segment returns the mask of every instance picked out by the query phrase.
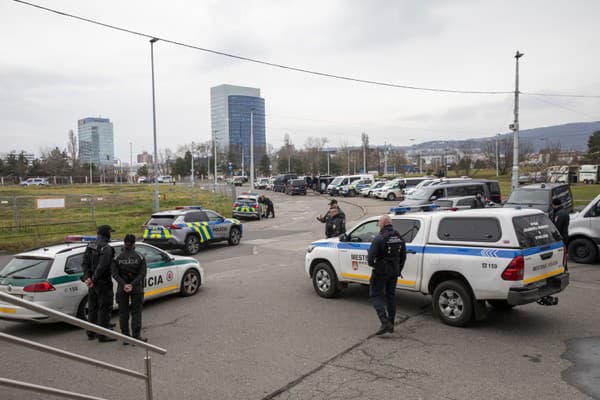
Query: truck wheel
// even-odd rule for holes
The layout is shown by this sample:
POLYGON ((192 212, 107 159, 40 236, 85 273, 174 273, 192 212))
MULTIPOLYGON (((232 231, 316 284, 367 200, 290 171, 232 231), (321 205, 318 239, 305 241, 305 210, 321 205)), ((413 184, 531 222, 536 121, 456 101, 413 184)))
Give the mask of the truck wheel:
POLYGON ((434 312, 438 315, 443 322, 449 325, 461 327, 466 325, 471 321, 473 314, 473 299, 468 288, 461 281, 453 280, 448 280, 440 283, 434 290, 432 299, 434 312))
POLYGON ((387 197, 387 201, 388 200, 392 201, 395 200, 396 197, 394 193, 389 193, 387 197))
POLYGON ((488 303, 494 308, 500 310, 509 310, 511 309, 515 306, 510 304, 505 300, 487 300, 488 303))
POLYGON ((592 263, 597 260, 598 255, 597 250, 597 246, 591 240, 584 238, 579 238, 572 241, 569 245, 569 250, 568 252, 574 261, 578 263, 588 264, 592 263))
POLYGON ((189 255, 193 255, 199 252, 200 250, 200 243, 199 238, 195 235, 191 234, 186 237, 186 239, 184 245, 185 250, 189 255))
POLYGON ((314 270, 312 279, 313 281, 313 286, 318 295, 325 298, 332 298, 336 297, 339 293, 338 282, 337 277, 330 265, 324 262, 319 262, 316 266, 314 270))
POLYGON ((240 243, 241 235, 240 229, 236 227, 232 227, 230 231, 228 242, 231 245, 237 245, 240 243))

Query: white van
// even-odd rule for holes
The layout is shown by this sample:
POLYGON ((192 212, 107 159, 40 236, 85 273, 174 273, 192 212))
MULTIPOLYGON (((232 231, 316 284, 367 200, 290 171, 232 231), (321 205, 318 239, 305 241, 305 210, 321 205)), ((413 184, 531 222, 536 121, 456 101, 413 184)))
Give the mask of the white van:
POLYGON ((365 174, 360 174, 358 175, 353 175, 339 176, 334 179, 327 187, 327 193, 333 196, 340 194, 340 190, 343 186, 347 186, 353 182, 363 179, 367 179, 374 180, 373 175, 365 174))

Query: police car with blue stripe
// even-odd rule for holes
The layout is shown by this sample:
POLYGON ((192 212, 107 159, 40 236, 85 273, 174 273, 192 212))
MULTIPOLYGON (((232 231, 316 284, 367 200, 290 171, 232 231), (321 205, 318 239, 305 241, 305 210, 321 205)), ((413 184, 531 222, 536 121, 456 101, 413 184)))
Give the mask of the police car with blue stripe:
MULTIPOLYGON (((448 325, 464 326, 474 319, 483 319, 487 311, 486 302, 495 308, 508 308, 534 302, 546 305, 554 305, 559 301, 553 295, 565 289, 569 282, 569 275, 566 271, 566 250, 559 233, 547 216, 540 210, 496 208, 455 211, 413 211, 407 208, 391 209, 392 225, 406 240, 407 256, 405 265, 397 284, 397 288, 431 295, 434 312, 448 325)), ((372 271, 367 262, 367 253, 373 239, 379 232, 377 225, 378 217, 370 217, 339 237, 321 240, 309 244, 305 260, 305 269, 318 295, 327 298, 335 297, 348 284, 368 284, 372 271)))
MULTIPOLYGON (((0 291, 83 319, 86 315, 88 287, 80 280, 83 272, 81 267, 87 243, 95 240, 96 236, 69 236, 66 243, 44 247, 18 254, 6 265, 0 269, 0 291)), ((178 293, 183 296, 195 295, 204 281, 204 270, 195 258, 171 255, 153 246, 137 242, 135 249, 146 258, 147 266, 147 273, 144 283, 144 301, 178 293)), ((51 318, 24 308, 0 301, 0 319, 20 321, 55 322, 51 318)), ((112 241, 108 244, 113 247, 117 256, 123 248, 123 241, 112 241)), ((114 288, 116 293, 116 283, 113 279, 114 288)), ((114 308, 118 307, 115 301, 114 308)))
POLYGON ((239 220, 232 218, 226 218, 212 210, 204 209, 200 206, 179 206, 172 210, 154 213, 144 225, 143 242, 165 249, 182 249, 191 255, 198 253, 203 245, 210 242, 223 241, 228 241, 230 245, 239 245, 242 235, 242 225, 239 220))

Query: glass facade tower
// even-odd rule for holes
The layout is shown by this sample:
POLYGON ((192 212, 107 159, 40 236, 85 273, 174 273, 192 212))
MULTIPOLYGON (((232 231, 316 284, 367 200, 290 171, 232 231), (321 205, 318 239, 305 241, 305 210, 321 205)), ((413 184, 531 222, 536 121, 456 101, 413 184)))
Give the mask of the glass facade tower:
POLYGON ((110 165, 114 165, 114 148, 113 125, 108 118, 85 118, 78 121, 78 130, 79 156, 81 164, 110 165))
POLYGON ((213 138, 216 137, 217 145, 220 149, 224 149, 229 161, 237 168, 241 167, 243 162, 243 170, 248 174, 250 163, 250 115, 253 110, 254 163, 256 169, 266 151, 266 145, 265 104, 264 99, 260 97, 260 89, 228 85, 221 85, 211 88, 211 126, 213 138))

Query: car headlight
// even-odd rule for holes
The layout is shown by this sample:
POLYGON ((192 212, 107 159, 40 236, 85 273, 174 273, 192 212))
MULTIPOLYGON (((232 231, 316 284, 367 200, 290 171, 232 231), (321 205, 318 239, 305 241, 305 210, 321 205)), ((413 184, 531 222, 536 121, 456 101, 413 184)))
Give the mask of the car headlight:
POLYGON ((307 249, 307 253, 311 253, 312 251, 316 246, 314 244, 310 244, 307 249))

